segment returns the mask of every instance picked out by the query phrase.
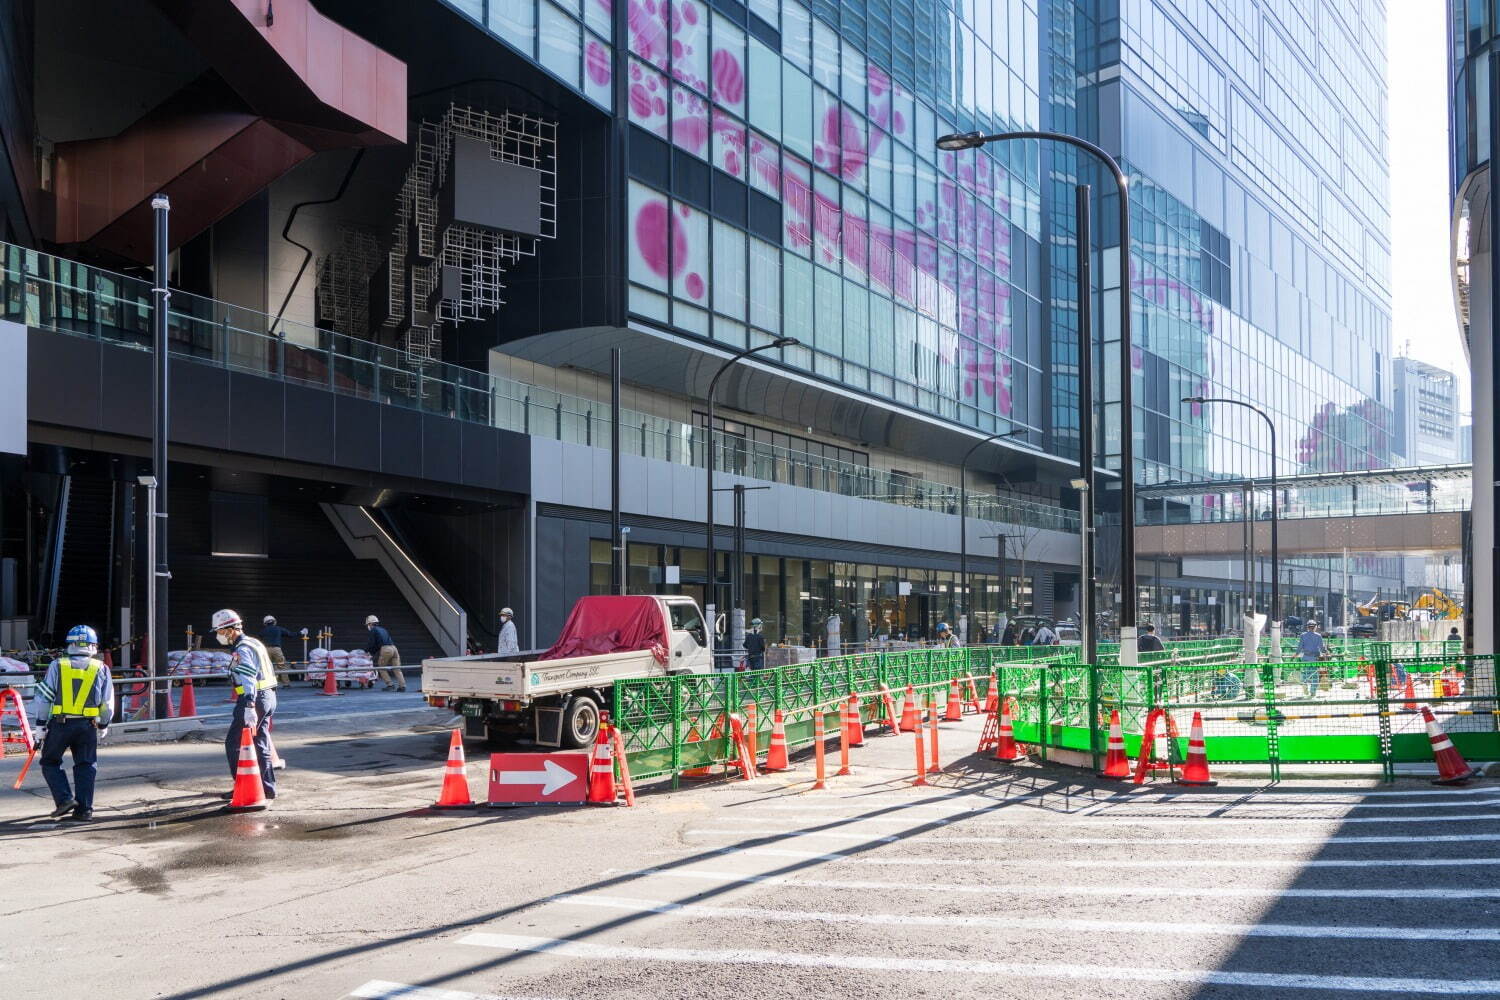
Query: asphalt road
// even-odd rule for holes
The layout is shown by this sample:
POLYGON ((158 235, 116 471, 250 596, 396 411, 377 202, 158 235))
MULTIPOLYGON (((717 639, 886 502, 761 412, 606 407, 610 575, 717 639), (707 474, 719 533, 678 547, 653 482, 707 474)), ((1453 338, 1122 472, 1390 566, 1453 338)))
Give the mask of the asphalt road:
MULTIPOLYGON (((1058 766, 997 764, 972 757, 977 720, 943 728, 946 771, 929 788, 911 788, 909 738, 872 739, 855 757, 855 774, 812 793, 810 761, 788 774, 644 793, 637 808, 432 811, 446 749, 447 713, 380 702, 380 692, 340 699, 347 711, 289 715, 276 734, 288 767, 273 811, 228 817, 220 809, 228 771, 216 741, 106 748, 95 825, 77 830, 49 822, 39 775, 13 793, 14 758, 1 770, 0 839, 4 844, 0 980, 7 995, 132 998, 599 998, 1215 997, 1500 996, 1500 784, 1442 791, 1412 780, 1387 789, 1360 780, 1272 786, 1240 781, 1205 790, 1121 789, 1058 766)), ((476 794, 482 767, 469 762, 476 794)))

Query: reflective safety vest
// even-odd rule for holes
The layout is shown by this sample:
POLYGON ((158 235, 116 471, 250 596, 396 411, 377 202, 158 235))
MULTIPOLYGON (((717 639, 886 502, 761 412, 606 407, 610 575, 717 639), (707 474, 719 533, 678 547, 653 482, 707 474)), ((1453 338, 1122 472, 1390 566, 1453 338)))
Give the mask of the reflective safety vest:
POLYGON ((96 676, 103 663, 96 659, 88 659, 86 668, 75 668, 68 657, 59 658, 59 671, 60 688, 57 702, 52 705, 51 715, 77 716, 98 718, 100 706, 88 704, 93 696, 96 676))
MULTIPOLYGON (((240 645, 248 645, 256 652, 260 665, 260 670, 256 685, 256 691, 262 691, 276 688, 278 681, 268 651, 261 641, 249 636, 243 636, 240 641, 240 645)), ((234 690, 237 696, 245 693, 242 685, 237 683, 234 690)))

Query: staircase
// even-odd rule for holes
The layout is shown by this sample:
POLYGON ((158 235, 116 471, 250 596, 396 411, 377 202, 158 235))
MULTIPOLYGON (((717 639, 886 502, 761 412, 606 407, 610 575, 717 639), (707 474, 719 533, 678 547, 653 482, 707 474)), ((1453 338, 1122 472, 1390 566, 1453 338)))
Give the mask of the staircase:
POLYGON ((69 628, 79 624, 91 625, 104 641, 112 634, 110 616, 113 543, 114 492, 112 481, 72 476, 69 483, 68 504, 53 629, 59 643, 69 628))

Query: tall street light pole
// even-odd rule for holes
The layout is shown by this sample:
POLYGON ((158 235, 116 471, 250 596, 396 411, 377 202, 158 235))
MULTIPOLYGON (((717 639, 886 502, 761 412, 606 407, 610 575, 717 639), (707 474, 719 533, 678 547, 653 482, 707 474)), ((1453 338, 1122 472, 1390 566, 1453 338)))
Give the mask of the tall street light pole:
POLYGON ((1271 499, 1270 509, 1271 547, 1271 598, 1270 603, 1271 657, 1274 661, 1280 658, 1280 581, 1278 525, 1278 457, 1276 427, 1270 415, 1258 406, 1240 400, 1220 397, 1190 396, 1182 398, 1182 402, 1202 405, 1212 403, 1238 406, 1256 413, 1264 420, 1269 432, 1271 453, 1270 458, 1270 477, 1271 499))
POLYGON ((1076 185, 1076 264, 1078 272, 1078 352, 1079 436, 1079 478, 1073 482, 1080 494, 1080 578, 1078 594, 1078 616, 1085 663, 1097 663, 1097 640, 1094 618, 1094 579, 1095 573, 1094 526, 1094 416, 1091 254, 1092 238, 1091 207, 1091 189, 1089 185, 1076 185))
POLYGON ((1030 139, 1065 143, 1093 156, 1108 169, 1115 182, 1119 197, 1119 237, 1120 352, 1121 576, 1122 601, 1119 664, 1134 667, 1138 662, 1136 639, 1137 601, 1135 554, 1135 517, 1131 308, 1130 237, 1128 182, 1118 162, 1104 149, 1080 137, 1050 131, 1014 131, 987 135, 977 132, 949 134, 939 138, 935 144, 941 149, 954 152, 978 148, 991 142, 1030 139))
MULTIPOLYGON (((970 610, 967 553, 967 466, 974 453, 985 444, 1001 439, 1025 435, 1030 431, 1025 428, 1014 428, 993 434, 974 443, 965 454, 962 460, 960 470, 960 564, 959 599, 955 624, 967 622, 966 616, 970 610)), ((965 642, 967 642, 969 625, 965 624, 965 642)))
POLYGON ((705 637, 708 642, 711 665, 717 666, 715 657, 717 612, 716 597, 716 556, 715 547, 714 480, 715 460, 713 443, 714 435, 714 400, 719 379, 734 365, 750 355, 770 349, 798 346, 799 340, 789 337, 780 337, 770 342, 738 352, 723 363, 711 379, 707 393, 706 406, 705 462, 706 470, 706 560, 705 613, 706 620, 705 637))
MULTIPOLYGON (((147 648, 149 659, 145 667, 151 675, 165 675, 165 652, 168 648, 169 593, 168 519, 169 350, 169 222, 170 202, 167 195, 158 192, 151 201, 154 219, 153 307, 152 312, 154 358, 153 399, 153 466, 155 503, 149 513, 156 530, 148 532, 151 570, 150 583, 155 600, 151 612, 147 648)), ((169 683, 153 681, 152 718, 168 718, 171 708, 169 683)))

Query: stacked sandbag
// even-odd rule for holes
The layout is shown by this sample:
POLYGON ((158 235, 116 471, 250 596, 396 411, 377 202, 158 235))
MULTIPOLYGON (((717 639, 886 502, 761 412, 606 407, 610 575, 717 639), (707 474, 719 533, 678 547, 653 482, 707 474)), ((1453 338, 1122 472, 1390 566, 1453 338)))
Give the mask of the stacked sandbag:
POLYGON ((319 647, 311 650, 309 654, 309 661, 306 679, 314 684, 321 685, 325 683, 325 676, 328 669, 329 651, 319 647))
POLYGON ((180 650, 168 652, 168 674, 176 676, 197 676, 228 673, 231 661, 230 654, 226 651, 219 651, 199 649, 190 651, 180 650))
POLYGON ((369 653, 363 650, 351 650, 348 654, 348 667, 349 673, 345 676, 354 681, 368 685, 374 682, 376 675, 373 659, 369 653))
POLYGON ((5 656, 0 656, 0 673, 28 673, 32 670, 29 665, 22 661, 5 656))

